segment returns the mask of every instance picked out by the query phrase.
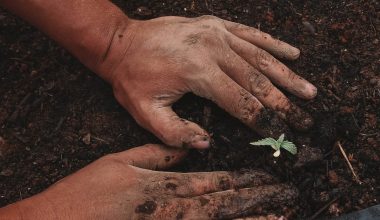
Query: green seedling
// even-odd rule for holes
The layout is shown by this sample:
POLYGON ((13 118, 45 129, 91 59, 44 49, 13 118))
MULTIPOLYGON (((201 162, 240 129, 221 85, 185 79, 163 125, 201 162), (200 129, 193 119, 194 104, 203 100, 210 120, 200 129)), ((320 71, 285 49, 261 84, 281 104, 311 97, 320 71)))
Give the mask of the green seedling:
POLYGON ((280 149, 282 148, 294 155, 297 153, 297 148, 294 143, 284 140, 285 134, 283 134, 277 139, 279 140, 276 140, 272 138, 267 138, 254 142, 250 143, 251 145, 260 146, 271 146, 275 151, 276 152, 272 155, 275 157, 279 157, 280 155, 280 149))

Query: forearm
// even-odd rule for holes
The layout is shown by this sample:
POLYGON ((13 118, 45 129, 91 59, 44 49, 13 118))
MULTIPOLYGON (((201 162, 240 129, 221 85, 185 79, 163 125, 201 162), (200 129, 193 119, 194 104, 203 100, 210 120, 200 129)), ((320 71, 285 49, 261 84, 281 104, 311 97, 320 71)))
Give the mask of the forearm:
POLYGON ((0 209, 0 219, 10 219, 14 220, 33 219, 41 219, 39 220, 48 219, 57 219, 56 214, 52 208, 51 208, 49 203, 45 200, 41 194, 39 194, 24 200, 14 203, 0 209))
POLYGON ((121 45, 127 45, 122 41, 127 41, 130 37, 126 31, 129 21, 127 16, 118 8, 108 0, 67 0, 63 1, 59 0, 0 0, 0 5, 24 19, 44 32, 64 47, 80 60, 82 63, 108 81, 111 77, 108 72, 112 71, 114 65, 116 65, 122 55, 113 53, 113 49, 121 45))

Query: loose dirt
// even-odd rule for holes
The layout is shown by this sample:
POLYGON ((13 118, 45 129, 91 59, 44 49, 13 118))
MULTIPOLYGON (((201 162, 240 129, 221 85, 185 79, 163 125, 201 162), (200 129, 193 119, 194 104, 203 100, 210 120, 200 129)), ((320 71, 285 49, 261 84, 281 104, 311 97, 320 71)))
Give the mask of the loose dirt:
MULTIPOLYGON (((294 167, 296 158, 283 152, 279 159, 274 159, 269 148, 251 146, 248 142, 259 139, 258 135, 210 102, 188 94, 173 107, 182 117, 199 123, 211 133, 214 141, 212 148, 207 151, 192 151, 184 163, 174 170, 181 171, 197 171, 259 169, 269 172, 283 181, 293 183, 300 191, 300 197, 295 206, 278 211, 294 219, 304 219, 313 215, 326 205, 319 216, 335 216, 361 209, 380 203, 380 177, 379 173, 380 139, 379 127, 380 121, 380 3, 375 0, 303 1, 268 0, 243 1, 221 0, 166 0, 158 1, 137 0, 115 2, 133 18, 147 19, 165 15, 196 16, 211 14, 258 28, 300 48, 302 52, 300 60, 285 64, 318 87, 319 93, 315 99, 307 102, 288 95, 293 101, 311 114, 316 122, 310 131, 296 133, 297 141, 321 150, 323 154, 322 160, 300 167, 294 167), (352 175, 339 149, 333 144, 337 141, 341 142, 351 164, 362 182, 361 186, 353 180, 352 175)), ((153 135, 139 127, 129 114, 118 105, 109 86, 39 31, 0 8, 0 206, 34 195, 58 180, 72 173, 105 154, 122 151, 142 144, 159 142, 153 135)), ((313 153, 312 149, 310 153, 303 153, 300 159, 309 159, 313 153)))

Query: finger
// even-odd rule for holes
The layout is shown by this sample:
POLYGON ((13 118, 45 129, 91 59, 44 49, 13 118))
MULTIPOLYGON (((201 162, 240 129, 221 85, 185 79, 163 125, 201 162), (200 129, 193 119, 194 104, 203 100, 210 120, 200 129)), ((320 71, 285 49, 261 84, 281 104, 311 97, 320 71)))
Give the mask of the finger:
POLYGON ((184 158, 188 151, 179 149, 171 148, 160 145, 152 144, 148 144, 143 146, 138 147, 119 153, 114 154, 117 158, 125 162, 126 162, 130 165, 142 168, 147 169, 153 170, 166 169, 178 163, 184 158))
POLYGON ((251 94, 226 75, 219 67, 215 67, 209 74, 204 74, 206 78, 198 81, 196 87, 191 90, 198 95, 209 99, 215 102, 219 106, 238 119, 253 129, 261 135, 267 137, 277 137, 284 133, 290 138, 292 135, 286 124, 272 111, 266 110, 262 104, 251 94))
POLYGON ((161 107, 148 104, 147 106, 140 108, 138 120, 139 124, 149 130, 153 133, 164 142, 167 146, 186 148, 184 149, 191 148, 204 149, 209 147, 210 143, 210 137, 206 131, 196 124, 185 119, 180 118, 172 109, 170 106, 161 107))
POLYGON ((228 63, 224 58, 221 62, 222 69, 224 69, 227 74, 240 85, 252 94, 265 106, 277 112, 278 115, 294 128, 298 130, 306 130, 313 125, 313 121, 310 115, 302 110, 297 106, 290 102, 290 100, 280 91, 274 86, 268 78, 259 72, 252 66, 231 50, 228 54, 228 63))
POLYGON ((315 97, 317 93, 317 88, 306 80, 296 74, 287 67, 265 51, 231 34, 228 38, 230 46, 239 56, 243 58, 249 63, 269 78, 276 84, 284 88, 293 94, 301 98, 307 99, 311 99, 315 97))
POLYGON ((247 188, 236 190, 231 190, 220 192, 189 198, 172 199, 159 205, 157 205, 152 217, 155 219, 161 219, 164 217, 167 219, 174 219, 179 216, 185 219, 230 219, 251 214, 260 214, 266 211, 281 208, 285 205, 289 205, 293 204, 298 195, 297 189, 291 186, 283 184, 276 184, 278 185, 262 186, 251 188, 247 188))
POLYGON ((231 189, 237 189, 275 183, 277 180, 273 176, 261 171, 249 170, 251 171, 233 172, 226 172, 222 171, 216 172, 183 173, 160 172, 155 176, 147 177, 147 179, 153 178, 155 180, 147 182, 153 183, 155 184, 150 184, 148 188, 153 189, 150 191, 158 193, 161 195, 170 195, 180 197, 192 197, 209 193, 231 189))
POLYGON ((233 22, 228 21, 224 21, 226 27, 228 31, 229 31, 238 37, 255 45, 269 52, 275 56, 279 58, 283 58, 291 60, 294 60, 298 58, 300 54, 300 50, 284 42, 274 38, 270 35, 259 30, 245 25, 233 22))

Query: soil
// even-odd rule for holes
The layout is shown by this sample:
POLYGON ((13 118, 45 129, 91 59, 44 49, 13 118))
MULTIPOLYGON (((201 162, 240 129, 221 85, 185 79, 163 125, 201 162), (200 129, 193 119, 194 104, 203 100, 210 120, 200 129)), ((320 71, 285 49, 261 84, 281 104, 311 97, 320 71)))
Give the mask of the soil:
MULTIPOLYGON (((214 141, 212 148, 206 151, 192 151, 190 155, 176 170, 181 171, 196 171, 261 169, 297 186, 300 191, 300 197, 295 206, 279 211, 294 219, 303 219, 313 216, 336 216, 378 204, 380 200, 380 177, 379 173, 380 149, 380 104, 380 2, 376 0, 339 0, 320 1, 250 0, 244 1, 222 0, 163 0, 159 1, 139 0, 117 0, 117 4, 131 17, 145 19, 168 15, 195 16, 210 14, 256 27, 300 48, 303 53, 299 60, 285 63, 295 71, 318 87, 319 93, 316 99, 307 102, 288 95, 292 100, 312 115, 316 123, 310 131, 295 133, 303 143, 322 150, 323 158, 317 162, 297 168, 293 167, 296 158, 284 153, 277 160, 272 155, 272 150, 262 147, 252 147, 248 142, 259 139, 258 135, 209 101, 188 94, 175 105, 175 110, 183 117, 201 124, 211 133, 214 141), (336 144, 338 140, 341 144, 362 184, 353 181, 353 176, 336 144)), ((105 154, 117 152, 148 143, 160 143, 153 135, 138 126, 128 113, 115 101, 110 87, 42 33, 14 16, 0 9, 0 206, 34 195, 58 180, 76 171, 105 154)), ((308 159, 309 153, 302 156, 308 159)))

